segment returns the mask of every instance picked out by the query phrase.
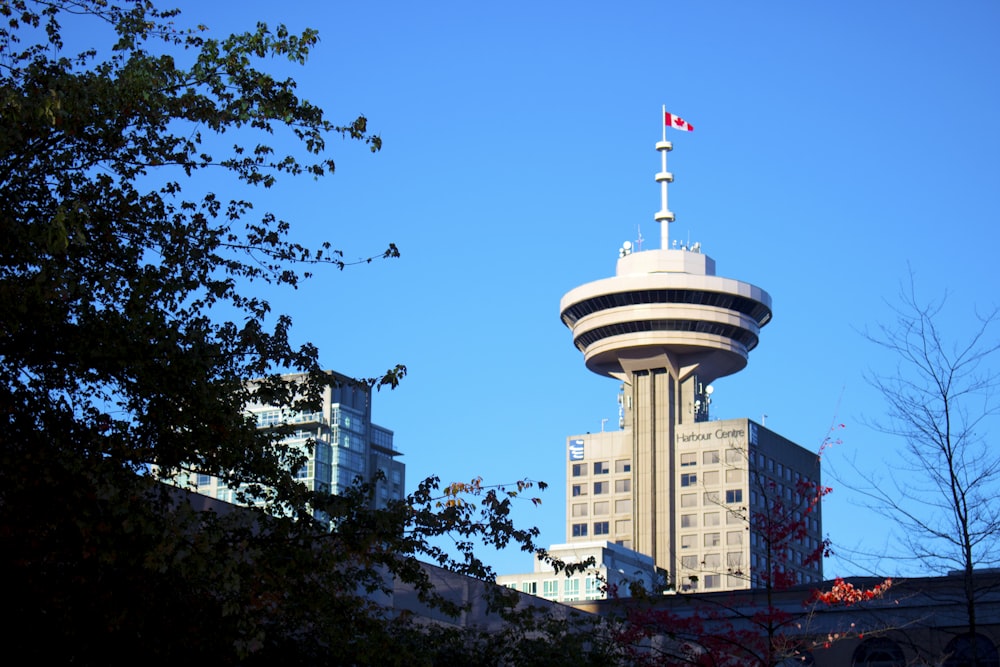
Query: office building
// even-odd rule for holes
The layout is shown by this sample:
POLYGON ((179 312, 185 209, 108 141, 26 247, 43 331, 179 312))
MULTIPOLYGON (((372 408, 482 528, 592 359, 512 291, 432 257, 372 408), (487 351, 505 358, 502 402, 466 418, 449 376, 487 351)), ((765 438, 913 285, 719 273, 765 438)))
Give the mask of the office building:
MULTIPOLYGON (((670 573, 671 583, 680 591, 745 589, 761 584, 760 572, 767 570, 768 547, 757 512, 773 515, 776 501, 781 503, 785 517, 802 521, 806 534, 790 544, 782 566, 798 584, 822 580, 821 563, 809 557, 821 546, 821 508, 811 503, 814 496, 800 485, 819 481, 820 469, 818 456, 747 418, 679 424, 674 431, 676 440, 666 467, 675 471, 665 504, 674 514, 661 523, 668 532, 667 553, 656 565, 670 573)), ((567 443, 567 546, 602 538, 626 548, 635 548, 635 505, 641 501, 634 494, 633 439, 631 429, 569 437, 567 443)), ((644 499, 649 504, 660 499, 644 499)))
MULTIPOLYGON (((394 449, 392 431, 372 422, 371 413, 372 392, 368 385, 331 371, 334 381, 323 390, 321 409, 314 412, 297 412, 262 404, 252 404, 246 409, 257 418, 258 428, 268 428, 285 424, 293 425, 297 429, 284 441, 302 450, 307 460, 295 473, 296 478, 311 490, 319 492, 340 493, 351 487, 357 478, 375 485, 374 503, 382 507, 391 499, 402 499, 405 495, 405 464, 398 460, 402 453, 394 449), (381 479, 376 480, 378 471, 382 472, 381 479)), ((236 490, 229 488, 219 479, 209 475, 193 474, 178 483, 206 495, 231 503, 236 502, 236 490)))
MULTIPOLYGON (((667 169, 667 154, 673 146, 665 137, 655 145, 661 156, 661 170, 654 176, 661 189, 661 208, 653 217, 661 225, 660 249, 620 248, 615 276, 576 287, 563 296, 559 311, 590 371, 615 379, 619 386, 619 430, 570 437, 567 442, 567 543, 603 538, 652 557, 657 567, 670 571, 677 585, 717 590, 750 587, 754 582, 759 554, 753 518, 776 493, 794 495, 803 479, 818 485, 821 476, 816 455, 749 420, 708 421, 713 381, 742 370, 772 314, 770 295, 756 285, 716 275, 716 262, 701 251, 701 245, 669 243, 669 225, 675 217, 668 207, 668 187, 674 177, 667 169)), ((819 508, 811 512, 805 544, 818 544, 822 534, 819 508)), ((821 580, 822 572, 812 563, 795 570, 800 581, 821 580)))
POLYGON ((607 598, 609 590, 614 590, 612 597, 629 597, 631 583, 640 584, 645 591, 654 590, 658 583, 658 574, 651 558, 627 548, 602 540, 553 545, 547 550, 549 555, 568 565, 579 564, 593 557, 594 565, 569 576, 563 571, 557 572, 548 564, 536 558, 533 573, 501 575, 496 576, 496 583, 524 593, 563 603, 599 600, 607 598))

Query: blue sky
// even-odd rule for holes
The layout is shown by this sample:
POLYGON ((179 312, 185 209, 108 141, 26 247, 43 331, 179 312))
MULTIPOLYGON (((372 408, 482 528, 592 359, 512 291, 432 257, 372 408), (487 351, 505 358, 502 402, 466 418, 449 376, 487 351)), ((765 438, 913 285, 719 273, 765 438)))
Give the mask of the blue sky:
MULTIPOLYGON (((543 544, 564 542, 564 438, 615 422, 617 382, 589 374, 558 316, 559 298, 576 285, 612 275, 620 243, 642 234, 650 248, 658 243, 656 183, 661 104, 695 125, 693 134, 673 133, 672 237, 700 242, 721 275, 759 284, 774 297, 774 316, 744 372, 715 382, 714 418, 749 417, 808 447, 817 448, 833 422, 847 424, 827 462, 836 467, 852 457, 876 471, 903 446, 863 426, 884 413, 884 401, 863 382, 866 370, 891 370, 893 364, 858 333, 891 317, 886 308, 912 269, 919 294, 930 300, 949 291, 947 331, 967 332, 974 308, 996 305, 997 196, 1000 179, 1000 3, 880 2, 589 2, 248 2, 182 3, 185 19, 224 32, 251 28, 257 20, 319 29, 322 40, 305 68, 292 69, 301 94, 344 122, 363 112, 385 143, 379 155, 347 142, 331 145, 338 172, 328 179, 287 183, 258 197, 259 204, 292 221, 303 239, 329 239, 351 259, 398 244, 402 258, 343 271, 324 271, 297 292, 274 294, 274 308, 293 316, 296 340, 318 344, 325 366, 356 376, 373 376, 400 362, 410 371, 400 388, 375 397, 375 421, 393 429, 411 484, 432 473, 449 482, 482 475, 489 483, 528 477, 550 482, 541 507, 517 510, 521 522, 540 526, 543 544)), ((828 499, 824 526, 842 555, 826 564, 826 574, 861 574, 861 565, 845 560, 854 548, 890 555, 878 568, 895 572, 887 524, 875 518, 842 483, 828 499)), ((530 571, 529 557, 505 552, 492 559, 500 572, 530 571)))

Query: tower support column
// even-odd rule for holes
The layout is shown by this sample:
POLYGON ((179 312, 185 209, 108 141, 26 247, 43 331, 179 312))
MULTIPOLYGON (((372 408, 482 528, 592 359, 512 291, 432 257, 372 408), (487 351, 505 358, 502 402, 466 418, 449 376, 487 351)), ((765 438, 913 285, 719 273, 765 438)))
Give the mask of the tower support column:
POLYGON ((672 571, 674 567, 672 549, 676 532, 674 506, 675 500, 673 443, 679 394, 677 381, 665 367, 630 373, 629 382, 631 386, 631 410, 627 411, 626 431, 631 426, 633 445, 633 543, 636 550, 652 556, 657 566, 672 571))

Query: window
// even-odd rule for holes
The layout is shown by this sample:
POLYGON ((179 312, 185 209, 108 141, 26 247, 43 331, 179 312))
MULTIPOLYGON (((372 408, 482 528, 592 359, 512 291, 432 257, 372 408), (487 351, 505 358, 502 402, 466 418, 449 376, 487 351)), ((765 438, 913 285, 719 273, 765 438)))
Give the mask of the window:
POLYGON ((726 555, 726 563, 728 570, 735 571, 742 569, 742 552, 728 552, 726 555))
POLYGON ((605 515, 609 514, 610 505, 609 501, 604 501, 602 502, 595 502, 593 505, 593 511, 594 515, 605 515))
POLYGON ((631 471, 631 464, 630 460, 616 460, 615 465, 615 473, 627 473, 631 471))
POLYGON ((719 491, 709 491, 704 493, 703 501, 705 505, 714 505, 719 504, 719 491))
POLYGON ((530 581, 532 582, 522 582, 521 588, 522 592, 533 595, 537 595, 537 582, 530 581))
POLYGON ((564 593, 563 597, 564 601, 574 601, 579 600, 580 594, 580 579, 576 578, 571 578, 564 581, 564 593))
POLYGON ((595 475, 604 474, 608 474, 610 471, 608 461, 602 462, 594 462, 593 467, 593 472, 595 475))
POLYGON ((687 494, 682 494, 680 498, 681 503, 681 507, 697 507, 697 494, 693 493, 689 493, 687 494))
POLYGON ((615 530, 616 534, 626 534, 631 533, 632 529, 632 523, 630 519, 623 520, 619 520, 615 522, 615 530))
POLYGON ((594 522, 593 527, 594 531, 594 535, 606 535, 610 533, 608 521, 604 521, 600 522, 594 522))
POLYGON ((732 484, 741 482, 743 479, 743 471, 740 469, 726 469, 726 482, 732 484))
POLYGON ((588 600, 600 599, 600 587, 596 578, 594 577, 587 577, 585 580, 585 595, 588 600))
POLYGON ((615 500, 615 514, 627 513, 631 513, 632 509, 632 503, 631 499, 624 499, 620 500, 615 500))
POLYGON ((715 553, 713 554, 707 554, 704 559, 703 563, 705 568, 709 570, 716 570, 720 569, 721 565, 721 558, 719 553, 715 553))
POLYGON ((691 555, 693 556, 681 556, 681 564, 682 568, 689 569, 698 569, 697 556, 691 555))
POLYGON ((972 635, 967 633, 953 638, 946 647, 944 652, 947 657, 944 663, 944 667, 963 667, 973 664, 974 653, 978 665, 982 667, 997 667, 1000 663, 1000 657, 996 648, 988 638, 980 634, 972 635))
POLYGON ((586 464, 572 464, 572 476, 575 477, 586 476, 586 464))
POLYGON ((697 462, 697 457, 695 453, 682 453, 680 456, 680 463, 681 467, 695 466, 697 462))
POLYGON ((703 464, 718 464, 720 460, 718 450, 712 450, 703 452, 703 464))
POLYGON ((704 576, 705 586, 706 589, 710 589, 719 588, 721 584, 721 576, 716 574, 713 574, 704 576))
POLYGON ((572 505, 571 510, 571 515, 574 517, 586 517, 588 513, 588 508, 586 503, 578 503, 572 505))
POLYGON ((681 516, 681 528, 693 528, 697 527, 697 515, 693 514, 686 514, 681 516))
POLYGON ((586 485, 572 485, 572 496, 575 497, 580 496, 587 495, 586 485))
POLYGON ((715 526, 720 525, 720 512, 710 512, 704 514, 704 526, 715 526))
POLYGON ((200 487, 205 486, 209 486, 211 483, 211 476, 204 474, 197 474, 197 485, 200 487))
POLYGON ((694 473, 686 473, 681 475, 681 487, 693 486, 697 484, 697 475, 694 473))
POLYGON ((704 472, 703 481, 706 486, 714 486, 719 485, 720 481, 720 476, 719 471, 710 471, 705 473, 704 472))
POLYGON ((587 536, 587 524, 583 523, 576 523, 572 525, 572 533, 573 537, 583 537, 587 536))
POLYGON ((852 667, 902 667, 906 664, 902 650, 896 642, 884 637, 866 638, 854 651, 851 663, 852 667))
POLYGON ((727 449, 725 453, 725 463, 731 465, 738 464, 744 461, 745 459, 742 451, 735 449, 727 449))
POLYGON ((697 546, 697 536, 692 534, 693 535, 681 535, 681 549, 695 549, 697 546))
POLYGON ((738 503, 742 502, 742 489, 732 489, 730 490, 726 490, 726 504, 738 503))
POLYGON ((615 492, 618 493, 631 492, 631 479, 621 479, 615 481, 615 492))
POLYGON ((733 525, 738 524, 745 523, 748 519, 739 512, 735 511, 730 511, 726 513, 726 521, 727 525, 733 525))
POLYGON ((742 545, 742 531, 728 531, 727 533, 726 544, 729 545, 742 545))
POLYGON ((704 536, 704 547, 712 547, 719 546, 721 538, 720 533, 714 532, 712 533, 706 533, 704 536))
POLYGON ((602 482, 595 482, 593 486, 593 491, 595 495, 604 494, 609 493, 609 482, 606 481, 602 482))
POLYGON ((543 581, 543 597, 550 599, 556 599, 558 596, 558 587, 559 581, 557 580, 547 580, 543 581))

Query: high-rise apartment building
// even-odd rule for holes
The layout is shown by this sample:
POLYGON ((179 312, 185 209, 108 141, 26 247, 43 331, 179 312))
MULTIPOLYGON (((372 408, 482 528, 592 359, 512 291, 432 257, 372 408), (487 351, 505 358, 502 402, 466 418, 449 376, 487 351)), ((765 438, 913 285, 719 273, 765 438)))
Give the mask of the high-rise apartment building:
MULTIPOLYGON (((376 484, 374 500, 378 507, 393 499, 402 499, 405 494, 405 464, 397 459, 402 454, 393 447, 393 431, 373 423, 371 417, 372 390, 368 385, 331 371, 334 381, 323 390, 321 409, 314 412, 297 412, 262 404, 249 405, 247 410, 256 417, 259 429, 285 424, 293 425, 297 430, 284 441, 306 453, 306 461, 295 473, 296 478, 311 490, 330 493, 340 493, 352 486, 356 478, 376 484), (381 479, 376 481, 378 471, 382 472, 381 479)), ((236 502, 236 490, 227 487, 222 480, 209 475, 195 474, 177 482, 183 486, 193 487, 199 492, 227 502, 236 502)))
MULTIPOLYGON (((561 317, 590 370, 619 381, 620 430, 569 437, 567 445, 567 542, 605 539, 650 556, 680 584, 712 589, 745 588, 753 583, 759 536, 754 534, 752 516, 773 493, 790 493, 802 479, 820 483, 817 456, 749 420, 708 421, 713 381, 743 369, 763 327, 772 318, 771 297, 758 286, 716 275, 715 261, 701 252, 700 245, 669 245, 668 224, 675 219, 667 204, 667 190, 674 177, 667 169, 667 154, 673 146, 665 137, 655 145, 661 156, 661 170, 655 177, 661 188, 661 208, 653 217, 661 226, 661 249, 634 250, 628 242, 620 251, 615 276, 572 288, 561 300, 561 317)), ((819 509, 811 513, 803 548, 822 539, 819 509)), ((790 555, 798 579, 819 580, 822 572, 812 562, 798 568, 794 554, 790 555)))

